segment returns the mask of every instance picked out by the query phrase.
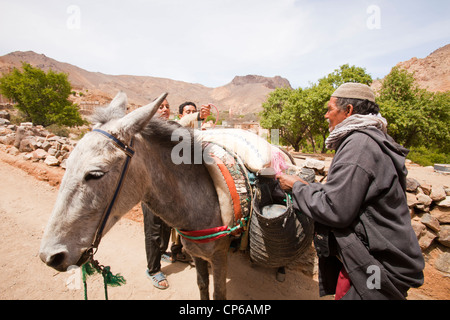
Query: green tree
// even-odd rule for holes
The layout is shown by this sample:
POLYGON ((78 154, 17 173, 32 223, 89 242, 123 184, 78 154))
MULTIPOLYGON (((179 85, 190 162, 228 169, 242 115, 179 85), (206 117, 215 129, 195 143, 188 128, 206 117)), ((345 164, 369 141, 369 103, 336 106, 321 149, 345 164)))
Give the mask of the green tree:
POLYGON ((341 66, 325 77, 320 79, 317 84, 313 84, 305 89, 300 88, 293 90, 285 88, 277 89, 269 95, 267 101, 263 105, 263 110, 261 114, 261 126, 268 129, 279 129, 281 142, 286 143, 294 147, 294 150, 299 151, 300 147, 308 140, 312 147, 314 152, 316 152, 316 148, 321 147, 321 152, 325 152, 325 139, 328 134, 328 124, 324 118, 327 108, 327 104, 332 94, 337 87, 346 82, 355 82, 364 83, 370 85, 372 81, 371 76, 362 68, 346 64, 341 66))
POLYGON ((321 148, 322 154, 326 151, 324 142, 328 133, 328 124, 324 117, 327 110, 327 104, 333 91, 329 86, 322 85, 320 84, 315 84, 305 90, 305 94, 304 98, 301 102, 301 108, 303 115, 303 119, 308 123, 307 136, 314 152, 316 152, 317 148, 321 148), (318 137, 320 137, 321 147, 318 142, 318 137))
POLYGON ((279 130, 280 143, 293 146, 295 151, 299 151, 300 144, 306 131, 306 127, 302 120, 295 116, 299 113, 296 111, 298 104, 298 97, 301 96, 302 89, 294 90, 287 88, 277 88, 269 95, 267 101, 262 104, 263 110, 261 113, 261 126, 264 128, 275 129, 279 130))
POLYGON ((0 92, 17 103, 16 108, 20 110, 27 118, 27 119, 37 125, 48 126, 52 124, 71 126, 82 125, 84 122, 78 111, 77 105, 72 104, 68 99, 71 92, 71 86, 65 73, 57 73, 51 70, 46 73, 41 69, 33 67, 27 63, 22 63, 23 72, 19 71, 17 68, 5 75, 0 79, 0 92))
POLYGON ((370 86, 373 81, 371 75, 367 74, 365 68, 354 66, 349 66, 349 64, 344 64, 325 77, 319 80, 319 85, 326 85, 330 86, 329 90, 331 90, 330 95, 341 85, 348 82, 361 83, 365 84, 370 86))
POLYGON ((383 115, 388 120, 388 133, 399 143, 408 148, 425 146, 429 149, 435 149, 447 153, 450 151, 450 130, 448 124, 450 121, 450 92, 437 92, 435 93, 419 88, 415 81, 413 74, 404 69, 395 66, 383 81, 377 100, 383 115))

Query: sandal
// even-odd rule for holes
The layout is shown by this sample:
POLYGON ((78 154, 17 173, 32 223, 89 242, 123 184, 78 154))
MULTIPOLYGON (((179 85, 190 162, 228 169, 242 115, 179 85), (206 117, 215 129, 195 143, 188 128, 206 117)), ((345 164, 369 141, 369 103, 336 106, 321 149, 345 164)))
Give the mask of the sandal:
POLYGON ((285 267, 279 267, 276 274, 276 280, 279 282, 284 282, 285 280, 285 267))
POLYGON ((156 273, 152 275, 150 274, 148 268, 146 271, 147 278, 148 276, 151 281, 152 281, 153 286, 159 289, 163 290, 168 288, 169 286, 168 282, 167 281, 167 286, 164 286, 159 283, 165 280, 166 282, 167 280, 165 274, 162 272, 161 271, 156 273))
POLYGON ((161 255, 161 261, 168 263, 170 263, 175 262, 172 259, 172 255, 168 253, 165 253, 161 255))

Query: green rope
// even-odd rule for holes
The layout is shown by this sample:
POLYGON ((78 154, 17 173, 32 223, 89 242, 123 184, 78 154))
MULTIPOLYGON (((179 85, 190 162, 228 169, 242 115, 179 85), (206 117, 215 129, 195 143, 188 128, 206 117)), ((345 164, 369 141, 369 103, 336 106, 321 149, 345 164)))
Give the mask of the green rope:
POLYGON ((94 273, 98 273, 102 275, 104 284, 104 288, 105 300, 108 300, 107 286, 116 287, 126 283, 125 278, 119 274, 115 275, 111 272, 109 266, 103 266, 98 263, 98 261, 92 259, 85 263, 82 267, 82 278, 84 286, 84 299, 88 301, 87 292, 87 277, 93 275, 94 273))
POLYGON ((193 240, 202 240, 212 238, 220 235, 227 234, 228 234, 235 230, 236 228, 235 226, 234 230, 230 229, 231 230, 221 231, 210 235, 200 236, 190 236, 186 235, 177 229, 176 230, 180 235, 186 238, 193 240))

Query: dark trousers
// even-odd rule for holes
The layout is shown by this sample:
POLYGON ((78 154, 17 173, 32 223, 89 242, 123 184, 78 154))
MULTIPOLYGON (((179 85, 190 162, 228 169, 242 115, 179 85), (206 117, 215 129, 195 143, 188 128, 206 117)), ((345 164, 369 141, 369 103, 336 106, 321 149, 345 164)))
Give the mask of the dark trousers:
POLYGON ((171 227, 169 226, 151 211, 146 204, 142 203, 142 207, 144 222, 145 244, 146 253, 147 259, 147 267, 151 275, 161 270, 161 255, 166 252, 169 242, 171 231, 171 227))

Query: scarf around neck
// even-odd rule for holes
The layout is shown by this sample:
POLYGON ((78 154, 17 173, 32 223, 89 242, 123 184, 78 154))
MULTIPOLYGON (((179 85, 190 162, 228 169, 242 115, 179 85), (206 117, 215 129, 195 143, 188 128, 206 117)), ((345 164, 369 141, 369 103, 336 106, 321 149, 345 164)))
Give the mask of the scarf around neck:
POLYGON ((387 132, 387 123, 386 119, 382 117, 380 113, 376 115, 371 114, 367 115, 355 114, 350 116, 343 121, 337 125, 335 127, 328 137, 325 142, 327 148, 335 150, 340 143, 342 139, 352 132, 356 130, 360 130, 371 126, 375 127, 385 133, 387 132))

